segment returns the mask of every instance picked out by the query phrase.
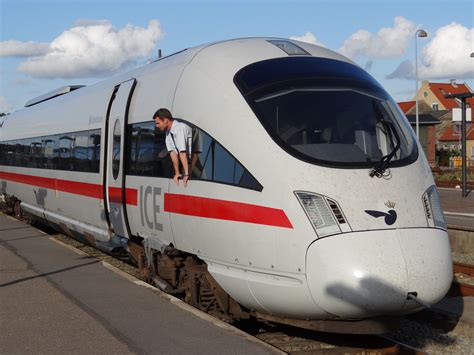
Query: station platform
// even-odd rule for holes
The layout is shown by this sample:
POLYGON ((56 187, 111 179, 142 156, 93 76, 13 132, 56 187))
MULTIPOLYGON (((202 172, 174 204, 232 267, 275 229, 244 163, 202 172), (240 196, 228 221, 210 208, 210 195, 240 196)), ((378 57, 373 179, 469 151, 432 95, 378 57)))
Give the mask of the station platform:
POLYGON ((0 213, 0 354, 46 353, 51 354, 102 354, 106 353, 125 354, 271 354, 279 352, 225 323, 204 314, 199 315, 187 305, 179 301, 172 301, 159 291, 144 287, 130 278, 126 278, 106 267, 97 259, 77 253, 57 243, 46 234, 28 225, 0 213))
POLYGON ((467 197, 462 197, 461 189, 443 188, 437 188, 440 198, 445 217, 446 223, 450 226, 454 226, 474 231, 474 191, 470 192, 467 197))

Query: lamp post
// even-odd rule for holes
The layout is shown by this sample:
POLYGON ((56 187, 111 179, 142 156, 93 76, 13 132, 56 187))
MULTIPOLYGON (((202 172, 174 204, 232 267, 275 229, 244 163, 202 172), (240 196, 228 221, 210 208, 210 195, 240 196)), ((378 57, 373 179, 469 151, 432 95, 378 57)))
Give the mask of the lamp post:
POLYGON ((417 58, 417 38, 420 37, 426 37, 428 36, 427 32, 421 29, 420 29, 415 32, 415 70, 416 90, 416 135, 419 141, 419 118, 418 99, 418 79, 417 58))

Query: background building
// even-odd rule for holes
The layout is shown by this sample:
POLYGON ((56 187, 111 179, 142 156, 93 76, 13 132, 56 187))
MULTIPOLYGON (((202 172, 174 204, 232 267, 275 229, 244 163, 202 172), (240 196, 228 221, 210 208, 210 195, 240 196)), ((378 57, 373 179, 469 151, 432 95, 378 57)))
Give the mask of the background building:
MULTIPOLYGON (((453 110, 460 110, 461 106, 461 100, 457 99, 446 99, 444 95, 472 92, 471 88, 466 84, 460 84, 453 80, 449 83, 434 83, 424 80, 418 92, 419 114, 419 122, 420 142, 431 165, 435 165, 436 159, 436 149, 450 150, 451 154, 456 155, 460 153, 461 145, 461 133, 460 122, 453 122, 453 110)), ((473 125, 470 121, 474 121, 474 98, 466 99, 467 107, 471 107, 471 115, 467 119, 467 144, 466 148, 467 156, 467 160, 474 164, 474 129, 473 125)), ((400 102, 398 104, 409 120, 414 130, 416 125, 416 96, 412 101, 400 102)))

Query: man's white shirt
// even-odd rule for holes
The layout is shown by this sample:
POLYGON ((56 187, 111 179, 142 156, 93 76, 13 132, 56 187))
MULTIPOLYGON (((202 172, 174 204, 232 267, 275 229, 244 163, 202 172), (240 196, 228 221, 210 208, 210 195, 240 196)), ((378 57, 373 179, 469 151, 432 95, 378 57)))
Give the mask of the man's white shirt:
POLYGON ((192 134, 192 129, 186 124, 175 119, 170 130, 166 132, 166 137, 165 141, 166 145, 168 151, 176 151, 177 153, 185 151, 189 154, 191 154, 192 134))

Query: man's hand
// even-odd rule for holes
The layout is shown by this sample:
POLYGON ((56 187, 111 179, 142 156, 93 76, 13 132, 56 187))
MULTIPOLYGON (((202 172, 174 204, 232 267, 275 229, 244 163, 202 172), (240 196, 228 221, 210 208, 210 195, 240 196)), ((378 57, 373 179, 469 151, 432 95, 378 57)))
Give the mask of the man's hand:
MULTIPOLYGON (((173 178, 173 179, 177 186, 179 186, 179 178, 182 176, 179 174, 175 174, 173 178)), ((185 185, 186 187, 186 182, 185 185)))
POLYGON ((183 178, 183 182, 185 187, 187 187, 187 184, 189 179, 189 175, 184 175, 183 178))

